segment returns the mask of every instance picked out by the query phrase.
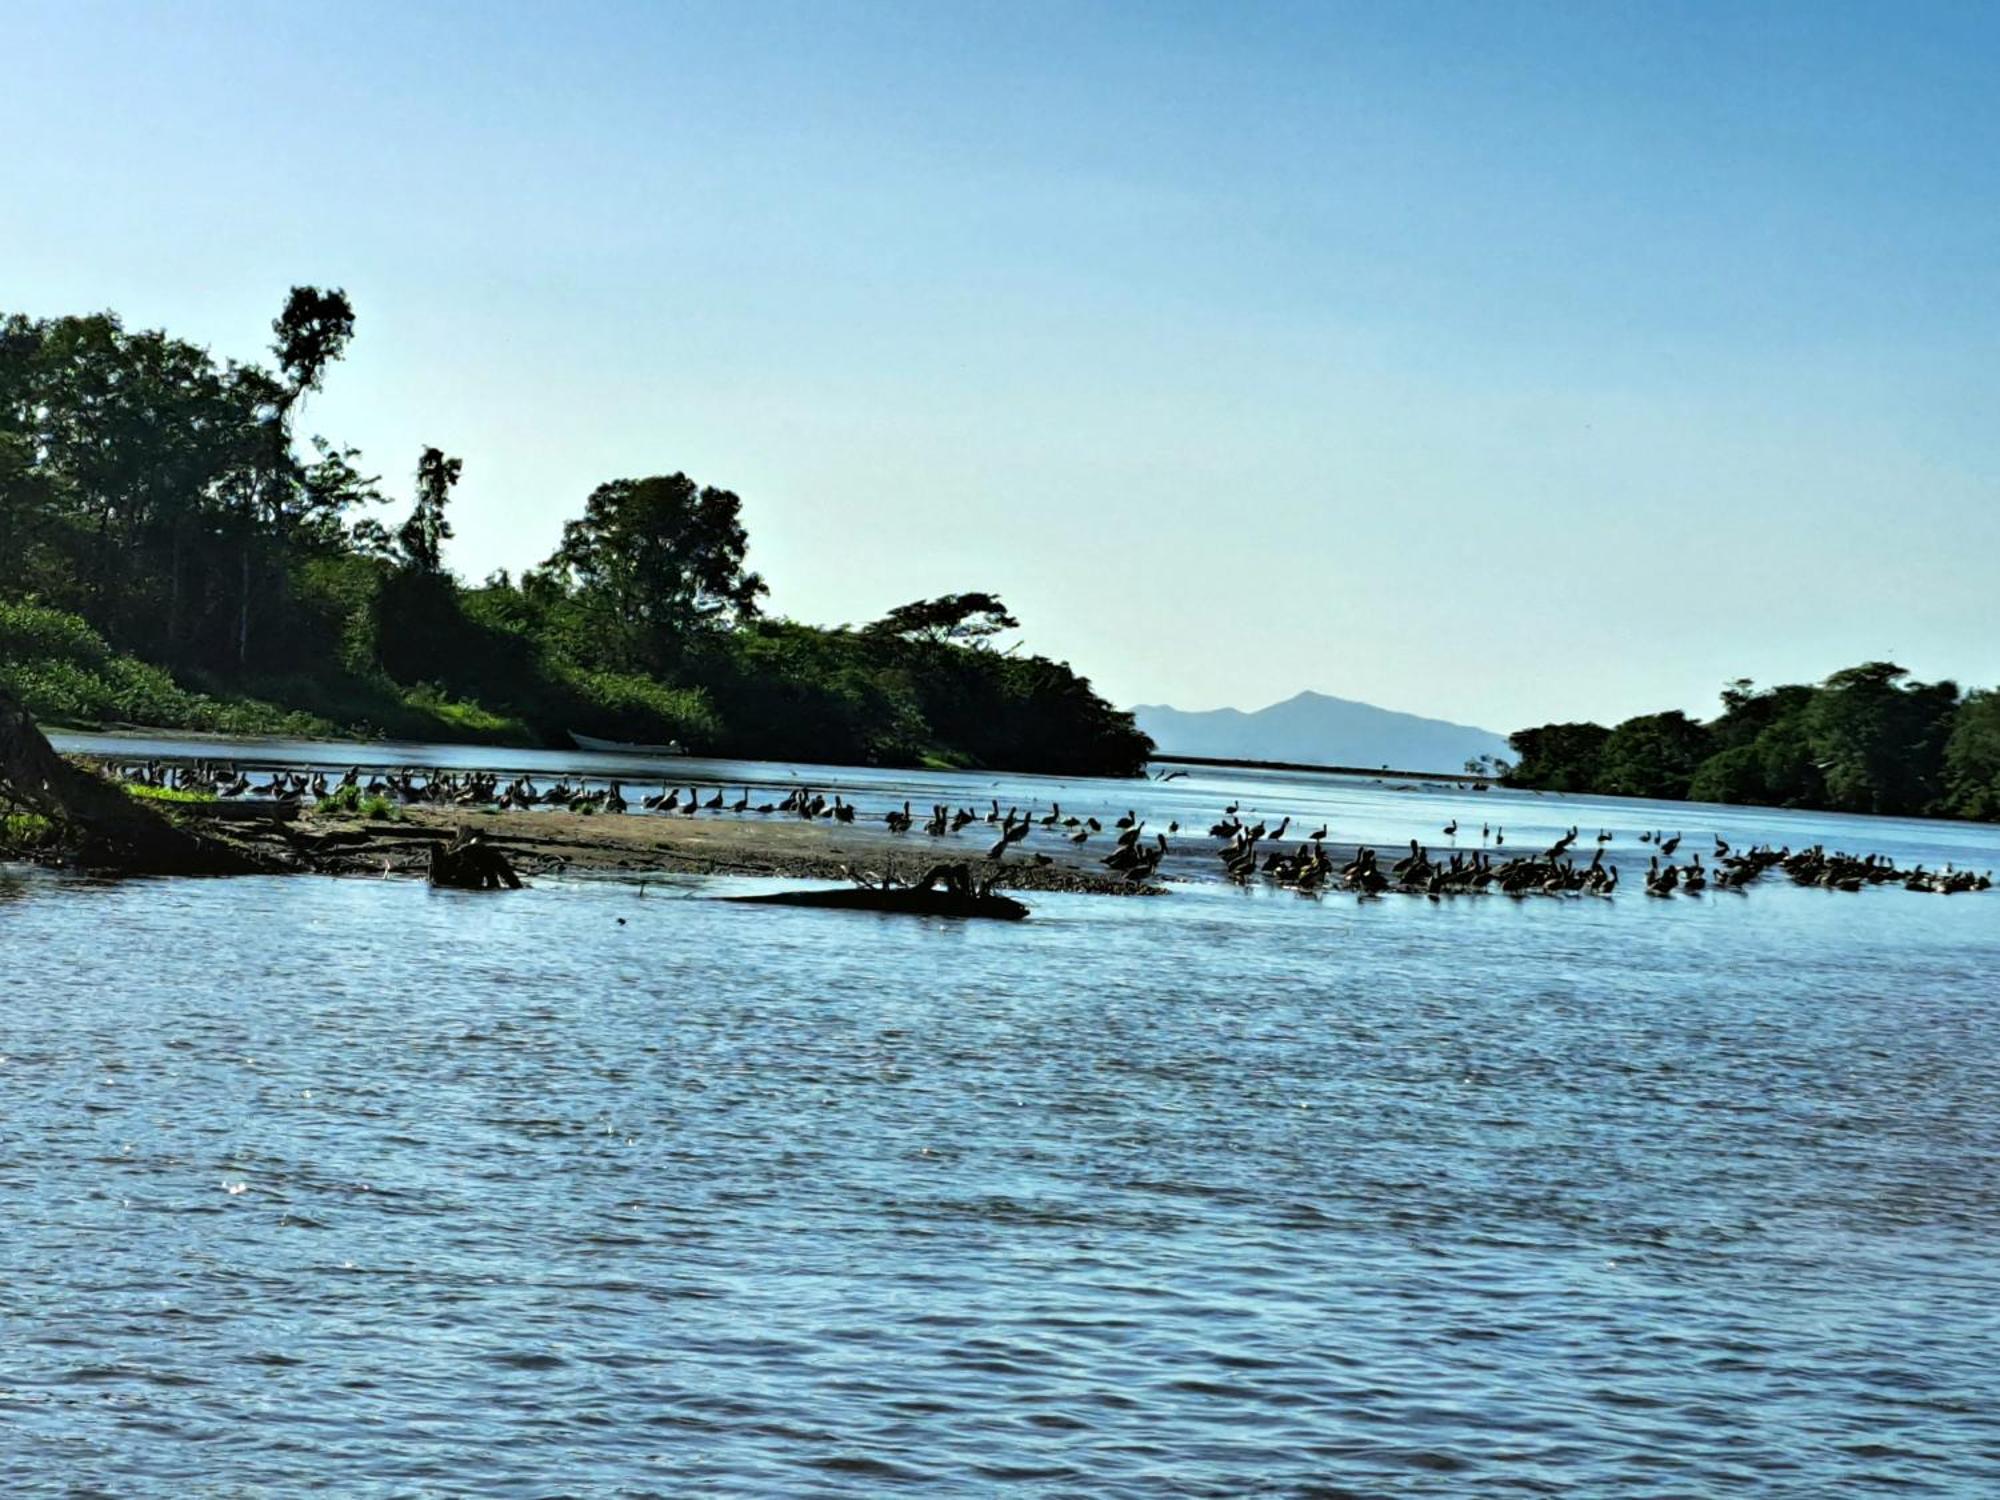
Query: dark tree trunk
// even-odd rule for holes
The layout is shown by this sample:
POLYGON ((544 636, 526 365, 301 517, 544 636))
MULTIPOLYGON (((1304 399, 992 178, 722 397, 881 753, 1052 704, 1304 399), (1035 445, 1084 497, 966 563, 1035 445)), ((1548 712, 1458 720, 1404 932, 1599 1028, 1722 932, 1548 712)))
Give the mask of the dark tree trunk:
POLYGON ((169 602, 166 630, 166 659, 177 664, 180 660, 181 603, 184 538, 184 526, 176 520, 172 536, 169 602))
POLYGON ((239 670, 246 668, 249 640, 251 571, 250 542, 246 537, 241 556, 240 597, 237 627, 236 657, 239 670))

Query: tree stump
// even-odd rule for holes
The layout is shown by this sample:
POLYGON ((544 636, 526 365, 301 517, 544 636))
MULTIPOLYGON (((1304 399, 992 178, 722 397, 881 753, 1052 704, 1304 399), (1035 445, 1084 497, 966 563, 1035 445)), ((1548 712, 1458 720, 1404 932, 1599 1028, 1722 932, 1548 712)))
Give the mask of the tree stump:
POLYGON ((429 882, 433 887, 469 890, 521 889, 524 884, 502 851, 484 842, 482 835, 461 830, 451 844, 434 846, 431 855, 429 882))

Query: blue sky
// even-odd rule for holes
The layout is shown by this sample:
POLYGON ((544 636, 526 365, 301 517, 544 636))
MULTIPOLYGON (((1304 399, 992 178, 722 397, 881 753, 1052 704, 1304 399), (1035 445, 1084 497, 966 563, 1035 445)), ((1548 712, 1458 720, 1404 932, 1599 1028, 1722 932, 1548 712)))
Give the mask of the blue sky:
POLYGON ((1993 393, 2000 301, 1998 10, 1973 6, 1537 5, 116 5, 0 3, 11 62, 0 98, 0 308, 42 314, 103 309, 251 358, 291 283, 344 285, 360 331, 306 425, 359 447, 399 495, 427 442, 465 458, 451 561, 468 578, 543 558, 596 482, 675 468, 738 491, 774 609, 821 623, 865 620, 915 596, 978 587, 1006 597, 1034 648, 1072 661, 1117 701, 1254 707, 1306 687, 1496 727, 1678 707, 1707 711, 1724 679, 1799 680, 1889 654, 1922 675, 2000 681, 2000 430, 1993 393))

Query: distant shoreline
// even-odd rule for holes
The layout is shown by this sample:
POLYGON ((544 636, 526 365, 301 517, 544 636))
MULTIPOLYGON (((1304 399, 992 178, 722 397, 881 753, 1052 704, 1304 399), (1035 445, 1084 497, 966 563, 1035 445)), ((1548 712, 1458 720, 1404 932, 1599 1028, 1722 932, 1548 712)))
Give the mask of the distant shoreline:
POLYGON ((1424 771, 1387 767, 1369 767, 1154 753, 1148 763, 1276 771, 1413 780, 1449 781, 1487 786, 1499 783, 1499 778, 1488 775, 1462 772, 1424 771))
MULTIPOLYGON (((1559 790, 1510 783, 1502 778, 1464 773, 1156 754, 1146 764, 1309 774, 1405 782, 1449 782, 1471 791, 1498 789, 1537 798, 1576 798, 1615 803, 1645 803, 1697 810, 1761 808, 1778 812, 1826 812, 1831 810, 1757 802, 1733 803, 1690 799, 1648 798, 1608 792, 1559 790)), ((84 734, 109 739, 169 738, 211 742, 327 743, 377 750, 419 749, 426 745, 565 753, 552 747, 496 745, 462 741, 422 741, 316 736, 304 740, 291 736, 230 734, 216 731, 122 727, 114 731, 53 723, 47 727, 52 735, 84 734)), ((1087 775, 1066 777, 1044 772, 1020 772, 999 768, 944 768, 920 766, 856 766, 834 762, 789 762, 749 756, 688 756, 695 764, 717 759, 734 764, 816 764, 833 773, 851 769, 891 771, 912 776, 966 774, 982 769, 996 769, 997 774, 1059 780, 1133 780, 1129 777, 1087 775)), ((1989 821, 1948 815, 1851 811, 1836 815, 1861 819, 1981 826, 1989 821)), ((420 765, 419 758, 379 755, 355 757, 361 767, 379 770, 420 765)), ((514 765, 496 759, 481 768, 498 773, 542 776, 559 773, 548 767, 514 765)), ((107 751, 92 747, 57 748, 67 756, 93 762, 116 760, 107 751)), ((641 763, 621 780, 635 784, 663 773, 641 763)), ((614 771, 576 769, 574 773, 605 781, 621 779, 614 771)))
MULTIPOLYGON (((197 729, 128 723, 104 724, 52 719, 39 721, 45 732, 54 738, 83 736, 110 741, 182 740, 215 745, 329 745, 379 753, 354 757, 356 764, 385 767, 418 764, 409 757, 385 757, 378 752, 438 748, 595 757, 630 757, 634 780, 655 775, 653 767, 691 762, 724 762, 736 764, 823 765, 831 768, 916 774, 1029 776, 1057 780, 1099 779, 1130 782, 1144 778, 1143 766, 1128 773, 1092 770, 1070 771, 981 764, 953 765, 929 756, 915 761, 800 760, 781 756, 692 751, 657 756, 627 752, 582 750, 573 743, 549 744, 526 738, 414 738, 376 734, 365 736, 336 729, 308 734, 197 729)), ((87 745, 64 749, 63 753, 104 759, 107 752, 87 745)), ((484 768, 545 775, 547 767, 490 765, 484 768)))

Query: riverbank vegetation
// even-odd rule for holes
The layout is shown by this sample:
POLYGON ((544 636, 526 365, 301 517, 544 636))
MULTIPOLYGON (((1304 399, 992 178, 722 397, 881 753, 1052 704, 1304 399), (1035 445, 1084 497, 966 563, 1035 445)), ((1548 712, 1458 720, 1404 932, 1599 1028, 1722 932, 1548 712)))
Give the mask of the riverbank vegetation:
POLYGON ((997 597, 973 592, 914 602, 861 627, 824 628, 765 614, 766 582, 749 568, 740 497, 677 472, 608 480, 583 497, 550 555, 472 584, 450 571, 451 504, 464 464, 434 447, 419 454, 408 506, 394 507, 356 450, 304 432, 301 417, 355 336, 356 313, 341 291, 296 287, 274 323, 270 366, 223 360, 160 331, 128 331, 115 315, 0 319, 0 684, 43 722, 305 735, 344 733, 474 742, 567 744, 570 731, 720 754, 857 763, 971 765, 1077 774, 1129 774, 1140 770, 1151 743, 1064 662, 996 647, 995 636, 1019 626, 997 597))
POLYGON ((2000 690, 1977 690, 1963 695, 1953 682, 1920 683, 1896 663, 1871 662, 1836 672, 1819 684, 1760 688, 1741 678, 1723 690, 1721 714, 1704 723, 1677 711, 1631 718, 1612 728, 1589 722, 1556 723, 1520 731, 1509 738, 1518 758, 1508 777, 1509 784, 1548 790, 1882 814, 1944 816, 2000 822, 2000 690))

